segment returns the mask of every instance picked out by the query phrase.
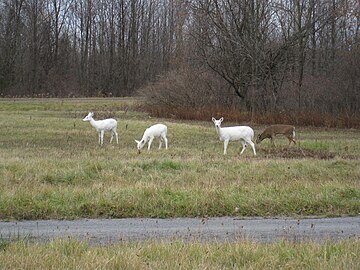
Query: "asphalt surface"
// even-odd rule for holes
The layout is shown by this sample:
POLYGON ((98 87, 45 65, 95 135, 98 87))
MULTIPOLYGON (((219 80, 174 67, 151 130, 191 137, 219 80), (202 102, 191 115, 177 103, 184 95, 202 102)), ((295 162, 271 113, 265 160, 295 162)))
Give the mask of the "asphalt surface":
POLYGON ((327 240, 360 239, 360 216, 355 217, 325 218, 292 219, 280 218, 266 219, 262 218, 250 219, 238 219, 230 217, 224 217, 203 219, 195 218, 153 219, 84 219, 71 221, 63 220, 13 221, 9 222, 0 222, 0 239, 6 240, 27 239, 34 241, 46 241, 58 238, 68 238, 77 239, 91 243, 104 245, 118 242, 158 240, 206 241, 227 242, 236 241, 251 241, 263 243, 277 242, 285 239, 289 241, 310 241, 321 242, 327 240))

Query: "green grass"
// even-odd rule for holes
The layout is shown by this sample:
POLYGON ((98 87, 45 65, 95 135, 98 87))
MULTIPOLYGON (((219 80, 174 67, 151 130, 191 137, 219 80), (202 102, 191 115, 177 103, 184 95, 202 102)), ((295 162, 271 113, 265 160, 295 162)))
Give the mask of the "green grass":
MULTIPOLYGON (((320 215, 324 216, 357 215, 360 211, 360 131, 297 127, 298 146, 287 147, 287 139, 277 137, 275 149, 267 140, 256 146, 258 154, 255 158, 250 148, 245 151, 243 156, 239 157, 241 145, 236 142, 230 142, 227 156, 223 156, 223 142, 219 141, 212 122, 184 121, 151 118, 147 114, 130 110, 137 102, 131 99, 123 101, 104 101, 84 100, 78 103, 70 102, 44 102, 32 103, 20 102, 0 104, 0 196, 0 219, 47 219, 51 218, 68 219, 87 217, 181 217, 234 215, 239 216, 287 216, 320 215), (168 125, 169 150, 158 150, 158 141, 154 141, 151 152, 144 150, 139 156, 134 139, 140 139, 146 127, 159 121, 168 125), (81 120, 89 111, 95 111, 95 118, 114 117, 118 118, 119 145, 109 143, 109 134, 105 134, 104 147, 97 145, 97 135, 94 128, 81 120), (310 158, 311 153, 332 154, 330 159, 310 158), (286 151, 287 159, 281 156, 286 151), (234 208, 241 209, 235 213, 234 208), (305 159, 302 152, 307 154, 305 159)), ((253 126, 258 135, 264 126, 253 126)), ((224 126, 235 123, 227 123, 225 118, 224 126)))
POLYGON ((187 243, 178 241, 172 242, 160 242, 128 243, 104 246, 91 246, 87 243, 71 240, 58 240, 45 243, 39 243, 35 244, 24 241, 9 243, 0 245, 0 269, 7 269, 325 269, 359 269, 360 263, 360 241, 351 240, 334 243, 329 241, 320 244, 308 242, 295 244, 285 241, 274 244, 256 244, 251 242, 231 243, 187 243))

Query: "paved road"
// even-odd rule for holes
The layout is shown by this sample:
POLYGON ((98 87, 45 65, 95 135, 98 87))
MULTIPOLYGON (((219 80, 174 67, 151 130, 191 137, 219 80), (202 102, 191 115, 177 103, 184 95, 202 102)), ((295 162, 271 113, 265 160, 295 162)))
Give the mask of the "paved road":
POLYGON ((189 218, 159 219, 87 219, 70 221, 60 220, 30 221, 6 222, 0 222, 0 239, 21 239, 26 238, 37 241, 43 241, 61 237, 85 240, 95 244, 107 244, 122 241, 169 240, 177 239, 187 241, 234 241, 249 240, 257 242, 274 242, 284 239, 295 241, 309 240, 321 242, 327 239, 337 240, 346 239, 360 239, 360 216, 355 217, 307 219, 264 219, 260 218, 252 219, 237 219, 229 217, 211 218, 207 219, 189 218))

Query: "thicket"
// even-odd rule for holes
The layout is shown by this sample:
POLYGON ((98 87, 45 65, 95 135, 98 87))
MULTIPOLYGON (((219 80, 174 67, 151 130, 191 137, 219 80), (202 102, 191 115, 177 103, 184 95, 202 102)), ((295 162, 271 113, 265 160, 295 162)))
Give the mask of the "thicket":
MULTIPOLYGON (((170 72, 139 90, 137 94, 144 97, 144 105, 138 108, 146 111, 155 117, 162 117, 189 120, 210 120, 212 116, 223 117, 228 121, 246 124, 292 124, 304 126, 318 126, 348 128, 360 128, 360 112, 352 110, 343 104, 348 104, 346 100, 353 102, 355 100, 349 100, 350 93, 339 94, 329 81, 318 78, 308 78, 304 84, 308 87, 303 97, 304 107, 299 109, 296 104, 296 98, 290 88, 284 88, 279 94, 281 102, 276 109, 267 109, 261 106, 261 100, 256 98, 251 109, 247 109, 242 100, 235 95, 222 79, 208 72, 197 73, 189 68, 170 72)), ((352 93, 354 96, 360 93, 352 93)), ((262 94, 257 91, 257 95, 262 94)))

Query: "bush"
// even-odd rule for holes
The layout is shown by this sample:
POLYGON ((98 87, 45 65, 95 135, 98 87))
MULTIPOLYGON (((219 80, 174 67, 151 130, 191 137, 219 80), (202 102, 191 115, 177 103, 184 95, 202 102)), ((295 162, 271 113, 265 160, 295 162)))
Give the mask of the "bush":
POLYGON ((243 124, 249 123, 266 124, 290 124, 306 126, 318 126, 352 128, 360 128, 360 114, 344 110, 329 111, 331 104, 335 104, 335 95, 329 95, 329 83, 325 84, 323 83, 324 87, 316 87, 320 82, 311 83, 307 80, 304 88, 310 90, 303 93, 303 107, 299 109, 296 102, 296 91, 287 86, 278 94, 281 101, 276 108, 268 111, 261 104, 261 99, 255 98, 253 105, 255 109, 251 112, 247 110, 243 102, 225 82, 222 78, 209 71, 200 71, 194 68, 187 67, 171 71, 159 77, 157 81, 147 85, 139 90, 138 94, 145 99, 143 109, 152 116, 170 118, 189 120, 209 120, 213 117, 218 117, 223 116, 226 120, 243 124), (309 91, 312 89, 319 89, 316 91, 309 91), (330 96, 325 97, 325 93, 330 96))

